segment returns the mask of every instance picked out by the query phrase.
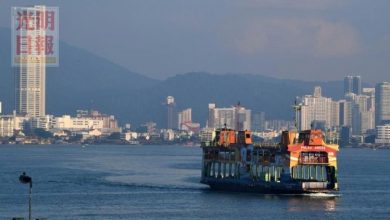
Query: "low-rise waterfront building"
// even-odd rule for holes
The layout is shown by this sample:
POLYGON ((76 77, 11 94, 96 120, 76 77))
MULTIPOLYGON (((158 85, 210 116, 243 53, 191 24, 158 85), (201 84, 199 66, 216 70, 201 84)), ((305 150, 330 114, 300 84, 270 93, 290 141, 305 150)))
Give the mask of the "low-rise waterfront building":
POLYGON ((10 137, 14 135, 16 133, 20 133, 18 132, 23 131, 25 124, 28 120, 28 118, 24 116, 18 115, 14 112, 13 115, 0 115, 0 137, 10 137))
POLYGON ((60 117, 56 117, 52 119, 52 124, 49 129, 53 131, 62 130, 68 130, 74 132, 88 131, 93 130, 97 130, 103 134, 109 134, 114 132, 118 132, 121 130, 118 126, 118 122, 113 115, 108 115, 102 114, 96 111, 90 111, 92 112, 84 111, 78 111, 77 116, 73 117, 69 115, 64 115, 60 117))
POLYGON ((390 124, 386 124, 384 125, 380 125, 376 127, 376 136, 375 143, 380 144, 390 144, 390 124))

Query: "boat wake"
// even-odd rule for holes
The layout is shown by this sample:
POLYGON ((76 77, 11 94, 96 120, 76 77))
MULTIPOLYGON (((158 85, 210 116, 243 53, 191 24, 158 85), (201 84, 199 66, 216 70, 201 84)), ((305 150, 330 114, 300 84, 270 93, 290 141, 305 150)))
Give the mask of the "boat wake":
POLYGON ((302 196, 306 196, 316 198, 329 198, 340 197, 341 195, 342 194, 330 193, 312 193, 308 194, 302 194, 302 196))
POLYGON ((161 181, 160 179, 156 179, 147 181, 143 180, 136 180, 128 176, 110 176, 105 178, 106 183, 117 185, 132 187, 141 188, 157 189, 164 190, 192 190, 190 191, 202 189, 209 188, 196 182, 192 183, 193 182, 187 182, 180 179, 167 181, 161 181))

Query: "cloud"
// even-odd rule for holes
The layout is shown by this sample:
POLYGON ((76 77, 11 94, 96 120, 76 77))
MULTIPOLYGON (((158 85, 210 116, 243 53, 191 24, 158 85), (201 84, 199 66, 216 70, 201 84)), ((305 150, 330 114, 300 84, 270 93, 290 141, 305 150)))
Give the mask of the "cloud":
POLYGON ((324 10, 329 9, 336 8, 344 4, 345 0, 344 2, 337 0, 247 0, 245 1, 238 1, 240 5, 252 7, 273 8, 284 8, 288 9, 309 10, 324 10))
POLYGON ((358 53, 359 49, 359 36, 357 31, 351 26, 342 22, 332 22, 321 19, 311 19, 313 20, 301 19, 275 18, 273 19, 260 19, 256 22, 251 22, 244 27, 239 33, 233 33, 233 46, 241 53, 248 55, 252 55, 260 53, 275 54, 285 53, 294 54, 302 54, 318 56, 348 56, 358 53))
POLYGON ((318 55, 333 56, 346 56, 356 54, 359 50, 359 43, 357 31, 356 31, 350 26, 344 23, 339 23, 321 22, 317 25, 319 25, 319 29, 315 36, 316 38, 315 51, 318 55))

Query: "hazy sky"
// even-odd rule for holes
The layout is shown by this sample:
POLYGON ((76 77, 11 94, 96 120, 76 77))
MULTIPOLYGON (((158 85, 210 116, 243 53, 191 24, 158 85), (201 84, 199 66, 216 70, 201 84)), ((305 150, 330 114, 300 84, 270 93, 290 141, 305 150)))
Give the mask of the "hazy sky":
POLYGON ((348 74, 357 74, 362 76, 364 80, 371 82, 390 80, 390 0, 200 0, 74 0, 52 1, 34 1, 0 0, 0 27, 10 27, 10 7, 43 4, 50 6, 58 6, 60 10, 60 39, 72 45, 85 49, 134 71, 155 78, 165 78, 176 74, 194 71, 206 71, 214 73, 253 73, 285 78, 292 78, 310 80, 337 80, 348 74))

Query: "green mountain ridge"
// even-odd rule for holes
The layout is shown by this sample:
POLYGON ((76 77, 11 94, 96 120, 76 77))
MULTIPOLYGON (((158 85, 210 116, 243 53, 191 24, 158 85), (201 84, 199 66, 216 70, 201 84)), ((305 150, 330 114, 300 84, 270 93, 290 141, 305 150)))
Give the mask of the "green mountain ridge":
MULTIPOLYGON (((220 107, 227 107, 235 104, 239 101, 241 105, 254 111, 265 111, 267 118, 291 120, 293 115, 291 107, 296 96, 312 93, 313 87, 317 85, 322 86, 323 95, 339 99, 343 95, 342 81, 322 82, 309 82, 297 80, 278 79, 257 74, 215 74, 194 72, 181 74, 162 80, 156 80, 130 71, 101 57, 79 48, 60 42, 60 67, 47 69, 47 113, 56 115, 69 114, 73 115, 77 109, 96 109, 102 112, 116 115, 121 123, 130 123, 136 126, 147 121, 156 121, 161 128, 166 125, 167 112, 164 103, 166 96, 170 95, 174 96, 177 104, 176 109, 193 108, 193 120, 204 125, 207 118, 208 109, 208 103, 214 102, 220 107)), ((0 99, 3 103, 5 113, 12 112, 14 100, 13 96, 14 84, 10 59, 10 34, 9 29, 0 28, 0 99)))

